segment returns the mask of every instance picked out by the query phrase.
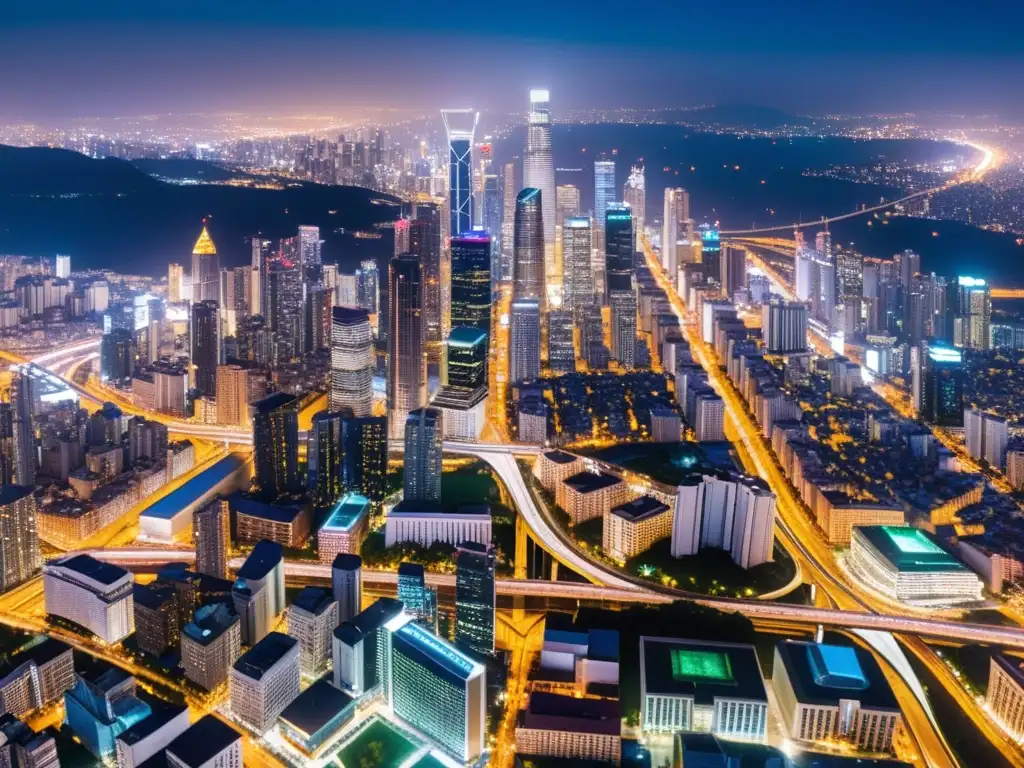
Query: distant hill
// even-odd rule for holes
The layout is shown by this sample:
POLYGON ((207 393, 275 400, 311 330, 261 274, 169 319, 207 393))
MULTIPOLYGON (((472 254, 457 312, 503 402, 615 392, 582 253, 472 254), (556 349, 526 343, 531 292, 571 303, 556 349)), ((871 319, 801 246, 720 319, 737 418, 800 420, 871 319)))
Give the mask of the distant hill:
POLYGON ((712 106, 688 112, 684 116, 684 122, 696 125, 701 124, 751 128, 765 130, 772 130, 787 126, 809 126, 814 122, 809 118, 792 115, 778 109, 753 105, 732 104, 712 106))
POLYGON ((353 269, 361 258, 385 258, 393 247, 389 229, 380 240, 352 238, 351 231, 371 230, 375 223, 396 219, 396 207, 371 203, 376 198, 394 201, 392 197, 361 188, 300 184, 282 191, 209 184, 182 185, 166 183, 153 177, 178 178, 198 171, 221 172, 215 165, 193 161, 145 161, 141 166, 114 159, 95 160, 63 149, 0 147, 0 253, 50 257, 57 253, 71 254, 73 268, 107 268, 139 274, 164 275, 169 262, 190 263, 190 254, 203 217, 210 217, 210 229, 225 267, 249 262, 251 251, 248 239, 257 232, 270 239, 295 235, 300 224, 320 226, 326 261, 339 261, 345 270, 353 269))
POLYGON ((189 179, 210 182, 224 181, 242 178, 251 178, 251 174, 227 168, 217 164, 201 160, 185 159, 138 159, 131 161, 131 165, 149 175, 157 178, 183 180, 189 179))

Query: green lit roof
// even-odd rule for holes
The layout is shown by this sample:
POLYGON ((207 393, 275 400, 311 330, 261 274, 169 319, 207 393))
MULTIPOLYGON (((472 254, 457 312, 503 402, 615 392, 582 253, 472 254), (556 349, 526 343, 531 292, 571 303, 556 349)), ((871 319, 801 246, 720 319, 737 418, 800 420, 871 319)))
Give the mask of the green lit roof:
POLYGON ((860 537, 897 569, 903 571, 941 571, 964 570, 964 566, 951 555, 937 544, 924 532, 916 528, 893 526, 863 526, 854 528, 854 536, 860 537))
POLYGON ((726 654, 714 651, 673 648, 670 653, 673 680, 681 681, 685 680, 694 681, 710 681, 721 682, 732 681, 733 677, 729 658, 726 654))

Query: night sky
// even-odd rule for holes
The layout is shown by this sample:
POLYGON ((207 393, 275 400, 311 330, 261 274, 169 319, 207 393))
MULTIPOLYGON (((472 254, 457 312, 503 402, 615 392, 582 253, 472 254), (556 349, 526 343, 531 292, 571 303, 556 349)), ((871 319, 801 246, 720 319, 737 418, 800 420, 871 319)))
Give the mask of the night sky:
POLYGON ((763 104, 803 113, 926 110, 995 111, 1021 109, 1024 92, 1024 4, 1015 0, 938 3, 931 0, 863 0, 859 2, 740 0, 726 2, 678 0, 494 2, 392 0, 386 3, 308 0, 6 0, 0 30, 0 119, 59 120, 78 116, 242 109, 278 114, 362 106, 428 109, 455 102, 491 109, 520 109, 529 86, 550 85, 555 108, 687 105, 738 102, 763 104))

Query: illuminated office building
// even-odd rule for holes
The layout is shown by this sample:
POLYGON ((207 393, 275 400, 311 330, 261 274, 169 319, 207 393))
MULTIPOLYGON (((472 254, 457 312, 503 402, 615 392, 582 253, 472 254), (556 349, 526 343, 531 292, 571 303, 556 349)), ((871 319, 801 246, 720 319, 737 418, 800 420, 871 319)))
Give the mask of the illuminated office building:
POLYGON ((505 164, 503 174, 501 236, 499 264, 497 279, 501 281, 508 281, 514 278, 514 236, 517 194, 516 175, 516 167, 514 162, 505 164))
POLYGON ((765 344, 765 351, 770 354, 780 354, 806 351, 807 346, 808 311, 806 304, 799 302, 788 302, 778 299, 774 299, 762 306, 762 333, 765 344))
POLYGON ((190 333, 190 357, 194 372, 194 385, 204 397, 216 398, 217 367, 220 359, 220 318, 219 305, 215 299, 192 304, 189 329, 190 333))
POLYGON ((566 219, 572 218, 580 216, 580 189, 574 185, 558 185, 555 190, 556 196, 556 227, 562 227, 566 219))
POLYGON ((474 542, 464 542, 459 544, 456 554, 456 596, 455 639, 456 645, 479 654, 490 655, 494 653, 495 607, 495 556, 491 547, 474 542))
POLYGON ((952 320, 952 325, 946 337, 957 346, 969 349, 988 350, 991 344, 991 291, 985 280, 961 275, 956 281, 949 284, 947 292, 953 294, 946 299, 946 313, 952 320))
POLYGON ((634 222, 630 209, 625 206, 611 206, 606 210, 605 223, 606 282, 611 313, 611 356, 628 370, 634 368, 636 355, 637 315, 637 302, 634 284, 634 222))
POLYGON ((554 372, 575 372, 574 326, 572 311, 551 310, 548 315, 548 367, 554 372))
POLYGON ((487 386, 487 374, 488 336, 486 331, 475 327, 454 327, 446 343, 447 367, 447 385, 472 390, 476 390, 487 386))
POLYGON ((731 300, 735 292, 746 287, 746 249, 735 245, 727 244, 722 246, 720 258, 720 282, 723 294, 726 298, 731 300))
POLYGON ((338 605, 328 590, 313 586, 307 586, 301 590, 287 610, 288 635, 296 639, 299 644, 299 662, 301 674, 306 677, 315 680, 327 673, 331 659, 333 633, 338 624, 338 605))
POLYGON ((514 238, 514 298, 544 300, 545 288, 542 192, 536 188, 527 187, 519 193, 516 200, 514 238))
POLYGON ((371 259, 362 261, 359 268, 356 272, 357 294, 358 306, 364 309, 371 315, 376 315, 380 312, 379 271, 376 261, 371 259))
POLYGON ((513 300, 511 311, 510 347, 509 351, 510 365, 510 379, 511 383, 534 380, 540 375, 541 339, 541 327, 540 304, 537 298, 513 300))
POLYGON ((184 269, 182 265, 177 263, 170 263, 168 266, 168 285, 167 300, 171 303, 177 303, 186 300, 185 288, 184 269))
POLYGON ((491 277, 490 273, 491 255, 491 238, 486 231, 476 230, 451 237, 451 328, 460 326, 478 328, 486 333, 490 333, 491 309, 491 277))
POLYGON ((396 716, 441 745, 445 752, 461 762, 469 762, 480 756, 486 746, 485 726, 486 686, 485 668, 442 639, 412 621, 393 631, 391 641, 392 652, 389 700, 396 716))
POLYGON ((132 575, 120 567, 99 561, 89 555, 79 554, 49 561, 43 567, 43 583, 46 614, 66 619, 88 630, 107 643, 116 643, 134 632, 133 583, 132 575))
POLYGON ((423 312, 423 277, 419 258, 410 252, 391 259, 389 279, 389 306, 388 339, 389 348, 388 383, 389 426, 392 438, 404 437, 405 420, 409 412, 426 405, 427 374, 423 312))
POLYGON ((662 238, 661 247, 662 265, 668 272, 670 276, 674 276, 679 264, 689 259, 680 258, 677 252, 677 245, 685 233, 686 222, 690 220, 690 200, 689 193, 683 188, 666 188, 664 195, 662 238))
POLYGON ((348 407, 357 418, 372 415, 372 384, 375 367, 375 359, 372 330, 367 309, 341 306, 332 308, 331 343, 331 375, 329 405, 332 412, 348 407))
POLYGON ((317 534, 317 551, 321 563, 328 564, 334 561, 337 556, 360 551, 368 528, 370 512, 370 500, 358 493, 350 492, 339 499, 331 506, 326 519, 317 534))
POLYGON ((634 233, 637 237, 644 229, 646 204, 645 206, 646 189, 644 169, 641 165, 631 167, 630 173, 624 186, 623 201, 629 207, 634 220, 634 233))
POLYGON ((338 616, 339 624, 349 621, 362 611, 362 586, 361 582, 362 568, 362 561, 360 555, 347 553, 340 553, 334 559, 332 565, 332 593, 334 600, 338 605, 338 616))
POLYGON ((404 499, 405 503, 416 502, 431 504, 439 503, 441 499, 442 446, 443 440, 441 413, 436 408, 423 408, 412 411, 408 414, 405 426, 404 487, 404 499))
POLYGON ((80 743, 99 760, 112 760, 115 754, 117 737, 138 723, 152 716, 152 707, 137 697, 135 678, 119 668, 110 666, 103 663, 85 671, 79 672, 74 687, 64 693, 65 718, 68 726, 80 743))
POLYGON ((252 646, 266 636, 286 607, 285 595, 283 550, 280 544, 262 539, 255 546, 237 573, 231 593, 235 611, 241 619, 242 643, 252 646))
POLYGON ((607 209, 616 199, 615 166, 614 161, 601 161, 594 162, 595 194, 594 219, 595 228, 603 234, 605 229, 605 218, 607 209))
POLYGON ((210 692, 227 681, 230 669, 241 653, 241 620, 225 603, 214 602, 197 609, 193 619, 181 629, 181 658, 186 677, 192 682, 210 692))
POLYGON ((113 328, 108 332, 103 334, 100 345, 100 372, 102 381, 117 384, 129 381, 133 375, 135 360, 135 348, 133 335, 130 330, 123 328, 113 328))
POLYGON ((356 418, 347 416, 342 420, 341 427, 342 460, 341 467, 341 486, 344 491, 358 493, 375 502, 383 501, 387 488, 388 433, 387 418, 383 417, 356 418))
POLYGON ((299 642, 295 639, 278 632, 272 632, 254 644, 252 648, 240 657, 231 668, 229 679, 229 697, 232 716, 251 730, 261 736, 271 728, 288 705, 300 694, 299 642))
POLYGON ((355 696, 362 696, 379 690, 386 697, 390 691, 391 661, 391 628, 401 625, 409 620, 401 600, 387 597, 382 597, 350 619, 341 623, 335 631, 332 645, 334 686, 355 696))
POLYGON ((37 509, 32 487, 9 484, 2 484, 0 488, 0 591, 6 591, 30 578, 40 570, 42 562, 37 523, 37 509))
POLYGON ((550 95, 548 89, 532 89, 530 93, 530 106, 527 122, 527 132, 523 160, 523 187, 540 190, 541 197, 543 233, 541 242, 545 250, 541 253, 552 252, 544 261, 546 267, 542 273, 546 279, 551 277, 553 265, 553 252, 555 240, 556 206, 554 168, 552 150, 552 128, 549 99, 550 95))
POLYGON ((294 237, 281 240, 281 256, 268 262, 265 284, 264 316, 272 333, 272 358, 275 364, 288 362, 301 355, 305 348, 305 292, 300 261, 297 253, 298 245, 294 237))
POLYGON ((335 411, 322 411, 314 415, 307 436, 307 487, 315 507, 320 508, 331 507, 343 492, 341 466, 343 459, 344 445, 341 439, 342 422, 345 414, 335 411))
POLYGON ((298 468, 298 400, 294 395, 278 392, 252 404, 251 409, 253 424, 254 466, 254 479, 261 495, 271 501, 283 493, 298 491, 301 487, 298 468))
POLYGON ((422 282, 422 318, 424 341, 427 345, 436 344, 443 340, 447 321, 445 310, 448 300, 446 279, 450 277, 446 272, 446 266, 443 262, 441 219, 441 208, 433 204, 418 204, 415 209, 417 217, 410 222, 410 252, 418 257, 422 282))
POLYGON ((592 266, 592 236, 591 221, 589 217, 571 217, 565 219, 562 226, 562 247, 564 270, 563 306, 571 312, 593 303, 595 291, 595 282, 592 266))
POLYGON ((450 220, 449 233, 452 238, 461 233, 470 231, 473 227, 472 151, 475 131, 479 115, 471 109, 442 109, 441 113, 446 129, 449 153, 449 198, 450 220))
POLYGON ((196 572, 224 579, 228 578, 228 552, 230 545, 230 512, 228 500, 221 498, 217 498, 208 502, 196 510, 193 517, 195 551, 196 555, 196 572))
POLYGON ((961 352, 951 348, 936 345, 928 347, 921 357, 920 369, 915 378, 915 388, 920 388, 920 401, 919 416, 925 421, 943 427, 963 427, 965 373, 963 367, 961 352))
POLYGON ((215 246, 205 224, 193 248, 191 277, 192 285, 192 302, 199 303, 210 301, 217 302, 219 298, 219 261, 215 246))

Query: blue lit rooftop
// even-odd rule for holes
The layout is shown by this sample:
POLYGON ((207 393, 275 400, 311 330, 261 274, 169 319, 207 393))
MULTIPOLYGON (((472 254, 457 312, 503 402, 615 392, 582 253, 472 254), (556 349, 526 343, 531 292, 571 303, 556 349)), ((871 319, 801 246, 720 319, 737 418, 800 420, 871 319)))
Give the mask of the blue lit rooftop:
POLYGON ((958 363, 962 362, 962 353, 955 349, 944 347, 933 346, 928 348, 928 355, 931 360, 938 362, 953 362, 958 363))
POLYGON ((360 518, 368 513, 370 505, 369 499, 357 493, 349 492, 336 502, 320 530, 331 532, 347 532, 357 523, 360 518))
POLYGON ((448 671, 460 678, 465 680, 473 677, 482 671, 483 667, 458 650, 453 646, 413 622, 408 622, 396 631, 401 636, 448 671))
POLYGON ((141 515, 145 517, 161 519, 170 519, 197 501, 232 473, 242 466, 246 460, 242 454, 232 453, 217 462, 188 481, 166 496, 150 505, 141 515))
POLYGON ((465 347, 471 348, 486 342, 488 334, 481 329, 469 326, 458 326, 451 329, 447 342, 448 346, 465 347))
POLYGON ((813 644, 808 647, 809 662, 816 682, 820 685, 832 688, 851 689, 859 690, 866 688, 868 684, 853 647, 824 644, 813 644))

